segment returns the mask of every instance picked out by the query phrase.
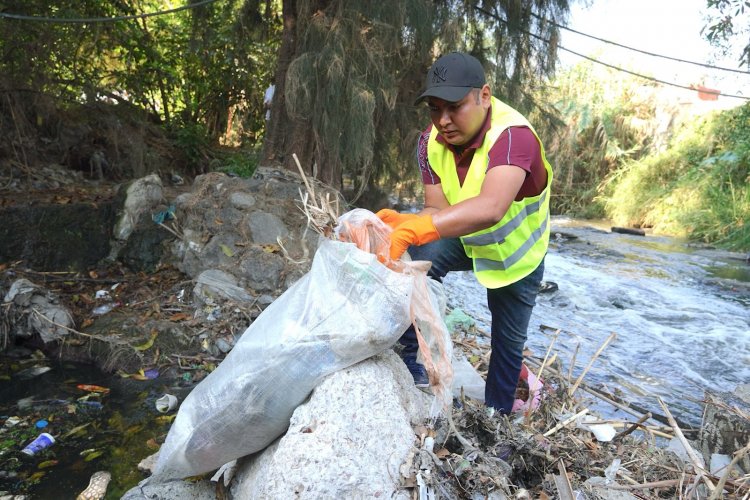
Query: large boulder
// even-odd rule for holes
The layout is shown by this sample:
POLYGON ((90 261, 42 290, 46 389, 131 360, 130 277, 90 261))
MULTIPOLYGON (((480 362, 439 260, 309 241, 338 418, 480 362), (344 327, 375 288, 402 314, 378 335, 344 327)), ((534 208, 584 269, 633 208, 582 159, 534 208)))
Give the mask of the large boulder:
MULTIPOLYGON (((309 399, 295 410, 286 433, 261 452, 240 460, 226 498, 238 500, 290 498, 303 499, 334 498, 411 498, 411 491, 401 485, 402 476, 409 474, 408 463, 419 444, 413 428, 427 418, 432 397, 415 388, 412 377, 399 357, 390 349, 384 353, 332 374, 316 387, 309 399)), ((152 483, 146 480, 125 494, 124 500, 205 498, 212 489, 209 481, 172 481, 164 483, 152 483)))
POLYGON ((418 444, 413 428, 428 416, 430 397, 415 388, 412 378, 400 359, 392 350, 333 374, 315 389, 308 402, 298 407, 291 419, 288 432, 263 451, 251 457, 241 464, 231 490, 233 499, 317 498, 411 498, 411 492, 400 486, 401 467, 418 444))

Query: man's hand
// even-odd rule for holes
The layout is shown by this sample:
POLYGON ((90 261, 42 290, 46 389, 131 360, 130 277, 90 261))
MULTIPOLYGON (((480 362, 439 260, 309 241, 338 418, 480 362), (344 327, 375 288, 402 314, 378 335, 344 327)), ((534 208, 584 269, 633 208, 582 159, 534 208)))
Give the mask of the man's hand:
POLYGON ((415 216, 397 226, 390 236, 390 258, 397 261, 411 245, 421 245, 438 240, 440 236, 432 220, 432 215, 424 215, 422 216, 415 216))
POLYGON ((380 218, 384 222, 393 229, 395 229, 401 224, 407 221, 412 220, 420 216, 416 214, 400 213, 391 209, 382 209, 376 213, 376 216, 380 218))

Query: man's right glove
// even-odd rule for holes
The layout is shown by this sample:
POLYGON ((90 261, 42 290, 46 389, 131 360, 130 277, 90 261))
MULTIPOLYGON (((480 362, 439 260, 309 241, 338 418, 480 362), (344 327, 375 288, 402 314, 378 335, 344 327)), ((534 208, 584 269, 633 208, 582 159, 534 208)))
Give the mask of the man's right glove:
POLYGON ((400 213, 391 209, 382 209, 375 214, 379 218, 393 229, 395 230, 398 226, 407 221, 412 220, 420 216, 416 214, 406 213, 400 213))
POLYGON ((391 233, 390 238, 391 243, 390 250, 390 258, 397 261, 411 245, 423 245, 440 239, 440 236, 433 222, 432 215, 428 214, 429 215, 417 216, 401 224, 391 233))

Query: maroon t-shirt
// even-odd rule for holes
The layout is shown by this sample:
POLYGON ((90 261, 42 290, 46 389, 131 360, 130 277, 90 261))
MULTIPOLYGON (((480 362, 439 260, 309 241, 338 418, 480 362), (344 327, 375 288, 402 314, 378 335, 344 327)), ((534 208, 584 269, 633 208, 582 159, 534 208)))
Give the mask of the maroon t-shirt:
MULTIPOLYGON (((547 180, 547 173, 542 160, 540 144, 531 130, 524 126, 510 127, 503 131, 489 151, 489 160, 487 170, 500 166, 510 165, 521 168, 526 172, 526 178, 515 200, 519 201, 525 197, 537 196, 544 190, 547 180)), ((438 133, 437 141, 451 150, 454 156, 459 180, 462 186, 475 152, 481 145, 490 126, 491 108, 481 128, 475 137, 466 144, 460 147, 448 144, 438 133)), ((424 184, 438 184, 442 181, 430 165, 427 155, 427 147, 432 124, 419 137, 417 149, 417 159, 424 184)))

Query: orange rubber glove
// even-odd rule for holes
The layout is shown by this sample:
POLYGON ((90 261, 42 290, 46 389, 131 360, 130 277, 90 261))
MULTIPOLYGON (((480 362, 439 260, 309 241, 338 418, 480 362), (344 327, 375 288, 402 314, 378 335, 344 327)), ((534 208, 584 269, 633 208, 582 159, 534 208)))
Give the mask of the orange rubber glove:
POLYGON ((391 209, 382 209, 375 214, 379 218, 393 229, 396 229, 396 227, 405 222, 420 217, 416 214, 404 213, 400 213, 391 209))
POLYGON ((417 216, 401 224, 391 233, 390 238, 391 243, 390 250, 390 258, 397 261, 411 245, 421 245, 438 240, 440 236, 433 222, 432 215, 417 216))

